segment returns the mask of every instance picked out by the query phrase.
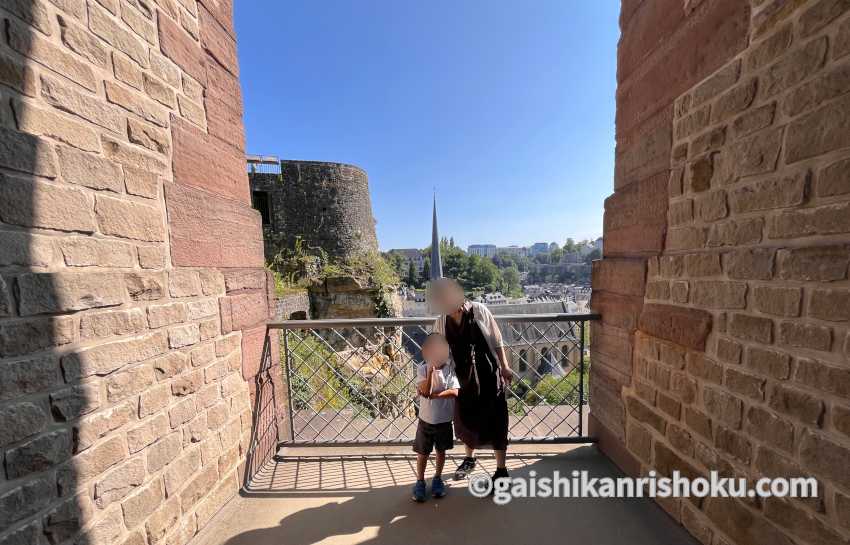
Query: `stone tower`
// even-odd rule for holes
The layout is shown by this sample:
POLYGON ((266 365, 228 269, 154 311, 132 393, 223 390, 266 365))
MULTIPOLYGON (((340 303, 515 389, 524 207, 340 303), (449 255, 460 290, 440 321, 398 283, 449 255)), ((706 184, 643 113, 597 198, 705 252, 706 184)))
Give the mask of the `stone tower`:
MULTIPOLYGON (((264 173, 250 174, 255 206, 265 202, 268 209, 262 210, 265 231, 278 235, 276 242, 282 246, 292 248, 299 237, 309 246, 321 247, 333 258, 345 261, 357 255, 378 251, 378 246, 366 172, 359 167, 341 163, 285 160, 280 162, 280 175, 264 173)), ((275 250, 268 244, 276 238, 267 236, 266 254, 275 250)))

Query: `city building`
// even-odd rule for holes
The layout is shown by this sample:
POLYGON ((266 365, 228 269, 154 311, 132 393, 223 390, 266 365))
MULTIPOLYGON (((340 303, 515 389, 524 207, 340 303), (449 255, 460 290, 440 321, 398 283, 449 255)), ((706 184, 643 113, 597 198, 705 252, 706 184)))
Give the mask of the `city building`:
POLYGON ((402 263, 402 273, 405 273, 408 269, 411 262, 413 263, 417 275, 421 275, 424 270, 425 259, 420 250, 413 248, 407 248, 403 249, 390 249, 387 254, 400 256, 402 263))
POLYGON ((481 257, 490 258, 495 257, 497 249, 496 245, 488 244, 474 244, 468 246, 467 253, 471 255, 477 255, 481 257))
POLYGON ((603 249, 603 239, 604 238, 600 237, 593 242, 593 247, 601 253, 603 249))
POLYGON ((548 243, 542 242, 538 242, 533 244, 529 249, 529 255, 533 257, 537 255, 547 254, 551 251, 548 243))
POLYGON ((483 295, 479 298, 481 303, 482 302, 489 305, 503 304, 507 302, 507 298, 500 292, 493 293, 488 293, 483 295))
POLYGON ((529 254, 528 248, 514 245, 504 247, 498 247, 496 250, 496 254, 501 254, 513 256, 518 257, 527 257, 529 254))
POLYGON ((582 262, 582 257, 580 253, 576 251, 577 252, 565 252, 561 259, 561 263, 568 264, 573 264, 582 262))

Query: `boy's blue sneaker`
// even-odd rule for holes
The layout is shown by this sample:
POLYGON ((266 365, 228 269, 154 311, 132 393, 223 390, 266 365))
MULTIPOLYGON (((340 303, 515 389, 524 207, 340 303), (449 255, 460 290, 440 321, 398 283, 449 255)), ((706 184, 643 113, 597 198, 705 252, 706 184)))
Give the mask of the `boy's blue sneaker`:
POLYGON ((443 498, 446 494, 446 490, 445 485, 441 477, 436 476, 432 479, 431 488, 431 493, 434 498, 443 498))
POLYGON ((426 484, 424 480, 417 480, 413 488, 413 492, 412 497, 413 501, 418 502, 425 502, 427 498, 426 488, 426 484))

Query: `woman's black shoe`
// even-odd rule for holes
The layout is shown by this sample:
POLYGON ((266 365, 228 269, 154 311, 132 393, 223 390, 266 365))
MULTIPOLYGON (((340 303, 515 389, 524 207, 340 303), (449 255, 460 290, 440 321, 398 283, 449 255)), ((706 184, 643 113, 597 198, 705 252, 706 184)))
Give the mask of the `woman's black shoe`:
POLYGON ((492 483, 492 486, 490 494, 491 495, 495 493, 497 481, 501 479, 509 479, 509 475, 507 469, 504 467, 500 468, 497 468, 493 475, 491 479, 492 483))
POLYGON ((462 463, 458 467, 455 472, 454 476, 454 480, 461 480, 466 479, 469 475, 474 469, 476 464, 476 459, 473 457, 465 457, 462 463))

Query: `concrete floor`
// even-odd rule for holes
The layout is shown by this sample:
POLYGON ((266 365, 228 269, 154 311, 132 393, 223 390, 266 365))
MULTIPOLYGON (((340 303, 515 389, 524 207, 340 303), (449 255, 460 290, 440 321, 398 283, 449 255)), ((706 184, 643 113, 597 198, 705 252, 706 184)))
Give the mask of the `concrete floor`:
MULTIPOLYGON (((471 496, 464 482, 451 482, 448 497, 418 505, 409 499, 415 461, 407 448, 373 447, 344 447, 332 449, 321 448, 284 449, 282 461, 269 464, 242 495, 229 502, 191 545, 294 545, 323 544, 418 545, 528 544, 637 545, 697 545, 696 541, 651 501, 644 499, 517 499, 504 506, 471 496)), ((533 470, 540 477, 558 470, 563 476, 576 469, 586 469, 594 476, 621 476, 619 470, 593 446, 534 446, 512 446, 508 464, 512 475, 526 475, 533 470)), ((480 459, 488 472, 494 469, 494 460, 485 454, 480 459)), ((456 456, 447 462, 447 469, 456 467, 462 451, 455 449, 456 456)))

